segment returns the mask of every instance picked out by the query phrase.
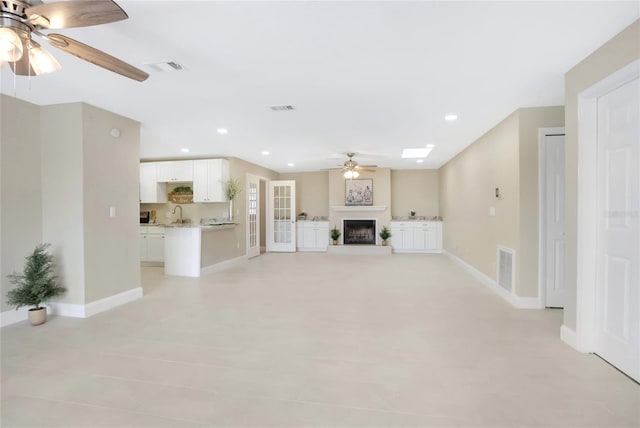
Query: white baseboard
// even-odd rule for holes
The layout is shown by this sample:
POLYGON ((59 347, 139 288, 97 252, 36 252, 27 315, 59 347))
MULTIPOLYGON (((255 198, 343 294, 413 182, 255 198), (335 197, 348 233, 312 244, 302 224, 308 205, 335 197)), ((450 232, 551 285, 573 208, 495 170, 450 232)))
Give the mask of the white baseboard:
POLYGON ((563 324, 560 329, 560 337, 563 342, 571 347, 576 350, 583 353, 589 352, 585 350, 578 345, 577 334, 575 331, 563 324))
MULTIPOLYGON (((141 298, 143 297, 143 290, 140 286, 133 289, 86 304, 87 305, 56 302, 48 303, 48 314, 53 315, 82 318, 86 318, 141 298)), ((7 311, 0 313, 0 326, 2 327, 26 320, 27 320, 29 307, 23 307, 18 310, 7 311)))
POLYGON ((466 270, 473 276, 513 306, 520 309, 543 309, 540 305, 539 297, 522 297, 511 293, 498 285, 496 281, 491 278, 463 260, 443 249, 443 254, 447 255, 454 262, 466 270))
POLYGON ((92 302, 85 305, 85 317, 89 317, 94 315, 125 304, 139 299, 143 297, 143 291, 142 287, 136 287, 136 288, 92 302))
POLYGON ((11 310, 0 313, 0 326, 3 327, 23 321, 28 320, 28 313, 29 307, 22 307, 17 310, 11 310))
POLYGON ((212 265, 201 268, 200 275, 211 273, 218 272, 235 267, 240 267, 247 263, 248 259, 246 256, 240 256, 235 258, 226 260, 212 265))

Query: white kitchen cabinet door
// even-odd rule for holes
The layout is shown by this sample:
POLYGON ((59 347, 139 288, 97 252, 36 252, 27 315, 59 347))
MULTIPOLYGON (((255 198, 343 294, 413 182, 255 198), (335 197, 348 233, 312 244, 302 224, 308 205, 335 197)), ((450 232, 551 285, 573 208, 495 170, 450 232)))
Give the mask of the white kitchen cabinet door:
POLYGON ((228 160, 224 159, 209 159, 205 160, 197 160, 193 161, 193 180, 194 202, 226 202, 226 188, 225 183, 229 178, 229 169, 228 160))
POLYGON ((157 181, 162 182, 192 182, 194 178, 193 171, 193 161, 189 160, 190 161, 174 161, 156 162, 157 166, 157 181))
POLYGON ((164 246, 165 238, 164 234, 148 234, 146 239, 147 241, 147 256, 146 261, 155 262, 164 262, 164 246))
POLYGON ((140 261, 147 261, 148 253, 147 235, 145 234, 140 234, 139 238, 140 252, 140 261))
POLYGON ((297 221, 297 246, 299 251, 326 251, 329 244, 329 223, 324 221, 315 222, 307 221, 297 221))
POLYGON ((167 202, 167 197, 166 184, 158 182, 157 175, 157 163, 154 162, 140 163, 140 203, 163 203, 167 202))

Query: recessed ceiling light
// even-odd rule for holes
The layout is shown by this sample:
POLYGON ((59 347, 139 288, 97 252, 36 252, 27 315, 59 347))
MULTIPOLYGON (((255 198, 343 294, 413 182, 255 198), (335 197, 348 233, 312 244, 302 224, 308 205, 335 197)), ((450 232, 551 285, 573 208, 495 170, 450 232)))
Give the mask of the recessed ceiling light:
POLYGON ((181 148, 181 152, 182 152, 186 153, 190 151, 188 148, 181 148))
POLYGON ((417 162, 418 163, 422 163, 425 161, 422 159, 417 159, 416 163, 417 162))
POLYGON ((450 114, 445 116, 445 120, 450 121, 455 121, 457 119, 457 115, 453 114, 450 114))
POLYGON ((266 156, 270 154, 270 152, 265 150, 260 153, 265 156, 266 156))
POLYGON ((408 148, 403 150, 401 158, 424 158, 428 156, 432 149, 430 148, 424 147, 426 148, 408 148))
POLYGON ((219 134, 227 134, 228 132, 228 130, 224 128, 221 128, 217 129, 217 131, 219 134))
POLYGON ((294 165, 294 163, 288 163, 287 166, 289 167, 293 167, 294 165))
POLYGON ((433 144, 428 144, 427 143, 426 148, 432 149, 436 146, 433 144))

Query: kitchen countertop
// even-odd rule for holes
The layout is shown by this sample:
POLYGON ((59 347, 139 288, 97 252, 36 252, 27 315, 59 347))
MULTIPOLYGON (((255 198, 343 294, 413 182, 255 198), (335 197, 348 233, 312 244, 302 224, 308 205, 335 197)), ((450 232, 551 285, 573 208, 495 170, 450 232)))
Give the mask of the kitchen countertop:
POLYGON ((414 218, 410 218, 407 216, 393 216, 391 220, 392 221, 442 221, 442 218, 438 216, 417 216, 414 218))

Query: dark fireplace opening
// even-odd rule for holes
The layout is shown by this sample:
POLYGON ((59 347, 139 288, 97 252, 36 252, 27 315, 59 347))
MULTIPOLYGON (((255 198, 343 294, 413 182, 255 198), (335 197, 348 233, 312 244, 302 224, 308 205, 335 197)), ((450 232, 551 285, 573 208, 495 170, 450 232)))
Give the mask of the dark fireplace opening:
POLYGON ((376 245, 376 220, 343 220, 344 242, 345 245, 376 245))

